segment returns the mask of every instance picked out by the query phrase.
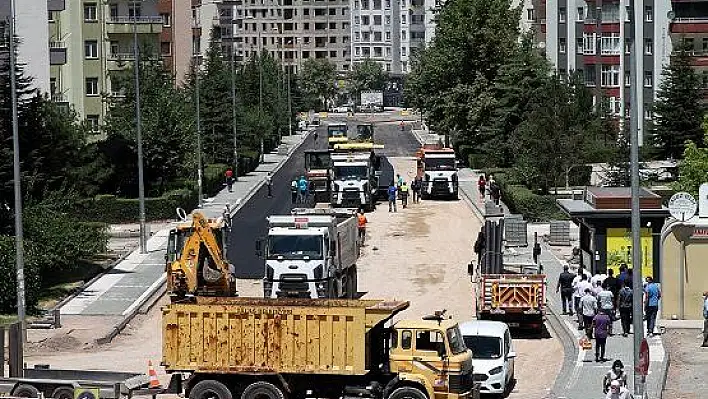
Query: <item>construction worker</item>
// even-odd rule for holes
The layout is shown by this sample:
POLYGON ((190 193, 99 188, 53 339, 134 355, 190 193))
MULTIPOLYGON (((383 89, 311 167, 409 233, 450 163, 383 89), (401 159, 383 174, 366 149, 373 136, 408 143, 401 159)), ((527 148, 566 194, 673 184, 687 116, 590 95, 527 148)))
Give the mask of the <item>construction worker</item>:
POLYGON ((409 188, 406 182, 404 181, 403 181, 400 187, 400 195, 402 203, 402 207, 405 209, 407 206, 407 201, 409 192, 409 188))
POLYGON ((363 246, 365 241, 366 231, 366 225, 368 221, 365 215, 363 210, 360 208, 357 214, 358 230, 358 234, 360 242, 360 245, 363 246))
POLYGON ((394 181, 392 181, 387 191, 388 197, 389 208, 389 212, 395 212, 397 211, 396 206, 396 197, 397 189, 394 181))
POLYGON ((308 188, 309 186, 307 181, 304 176, 300 176, 300 178, 297 185, 298 187, 298 194, 297 199, 299 204, 303 204, 306 203, 307 198, 308 188))

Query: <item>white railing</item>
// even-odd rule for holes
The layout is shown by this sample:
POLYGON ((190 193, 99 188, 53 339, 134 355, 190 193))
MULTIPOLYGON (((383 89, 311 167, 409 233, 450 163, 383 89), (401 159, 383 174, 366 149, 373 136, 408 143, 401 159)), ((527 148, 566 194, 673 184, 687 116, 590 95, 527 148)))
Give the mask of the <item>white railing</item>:
POLYGON ((671 22, 680 23, 708 23, 708 17, 681 17, 677 18, 676 18, 671 22))
POLYGON ((164 22, 162 17, 158 16, 140 16, 136 18, 131 16, 109 16, 107 23, 112 23, 131 24, 134 22, 141 24, 161 24, 164 22))
POLYGON ((49 44, 49 48, 66 48, 66 46, 64 42, 58 41, 50 41, 49 44))

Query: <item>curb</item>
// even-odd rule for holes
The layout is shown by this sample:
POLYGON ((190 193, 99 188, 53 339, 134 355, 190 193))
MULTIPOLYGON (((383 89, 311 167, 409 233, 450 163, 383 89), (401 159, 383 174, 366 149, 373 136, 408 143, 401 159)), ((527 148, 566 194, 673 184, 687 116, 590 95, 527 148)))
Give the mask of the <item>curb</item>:
MULTIPOLYGON (((122 321, 114 325, 108 333, 102 337, 96 339, 97 344, 102 345, 110 343, 119 333, 123 331, 136 315, 148 313, 162 297, 166 291, 166 276, 164 275, 156 281, 163 281, 150 289, 142 302, 136 304, 129 314, 124 317, 122 321)), ((246 204, 265 183, 262 179, 248 191, 245 196, 239 199, 238 204, 230 213, 231 218, 246 204)), ((275 174, 290 160, 293 153, 306 141, 310 134, 309 132, 302 135, 302 140, 292 146, 287 155, 278 164, 271 173, 275 174)), ((79 294, 84 288, 104 274, 102 273, 86 284, 71 297, 62 303, 62 305, 72 298, 79 294)), ((131 253, 128 253, 122 257, 111 266, 112 268, 131 253)))
POLYGON ((565 323, 551 307, 552 306, 546 306, 546 316, 547 324, 553 331, 563 347, 564 355, 563 362, 549 393, 550 397, 560 397, 558 391, 563 391, 559 384, 566 384, 574 369, 574 359, 578 357, 579 350, 575 342, 575 335, 570 331, 565 323))

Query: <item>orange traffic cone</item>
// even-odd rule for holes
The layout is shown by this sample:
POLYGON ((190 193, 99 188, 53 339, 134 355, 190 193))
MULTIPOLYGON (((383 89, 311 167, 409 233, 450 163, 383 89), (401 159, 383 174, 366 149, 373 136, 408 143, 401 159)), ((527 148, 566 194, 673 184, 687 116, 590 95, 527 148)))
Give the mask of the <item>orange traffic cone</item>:
POLYGON ((161 386, 154 368, 151 361, 149 359, 148 364, 149 388, 158 388, 161 386))

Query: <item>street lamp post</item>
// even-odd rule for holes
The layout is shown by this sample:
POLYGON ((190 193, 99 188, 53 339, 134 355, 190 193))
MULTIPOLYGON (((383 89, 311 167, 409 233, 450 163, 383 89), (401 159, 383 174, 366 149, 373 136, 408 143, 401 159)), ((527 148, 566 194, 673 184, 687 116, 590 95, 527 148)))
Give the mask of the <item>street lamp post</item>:
POLYGON ((231 72, 231 89, 232 111, 232 125, 233 139, 234 171, 234 177, 235 181, 238 181, 238 171, 239 167, 238 150, 237 128, 236 123, 236 96, 235 73, 235 55, 234 42, 232 42, 230 62, 231 72))
POLYGON ((198 194, 199 198, 198 202, 199 208, 203 208, 203 195, 202 172, 202 159, 201 136, 200 100, 200 84, 199 75, 200 71, 198 58, 196 58, 195 67, 196 104, 196 114, 197 144, 198 182, 198 194))
MULTIPOLYGON (((291 136, 292 134, 292 114, 291 91, 291 83, 290 76, 291 72, 292 62, 291 65, 287 66, 287 85, 288 107, 288 135, 291 136)), ((290 42, 292 46, 292 39, 290 42)))
POLYGON ((143 147, 142 142, 141 117, 140 94, 139 55, 139 51, 137 29, 137 4, 140 1, 133 1, 133 37, 134 41, 133 45, 135 89, 135 97, 136 103, 135 107, 136 113, 136 132, 138 164, 138 184, 139 206, 139 216, 140 234, 139 245, 141 254, 147 253, 147 247, 146 243, 147 239, 145 208, 144 185, 143 147))
MULTIPOLYGON (((14 199, 15 235, 16 262, 17 306, 17 312, 18 320, 23 331, 25 326, 25 289, 24 266, 23 231, 21 182, 19 149, 19 138, 17 84, 15 72, 16 68, 15 41, 15 0, 10 0, 10 7, 9 30, 7 37, 9 47, 10 77, 10 85, 12 109, 13 158, 14 199)), ((23 340, 26 335, 23 333, 23 340)))

